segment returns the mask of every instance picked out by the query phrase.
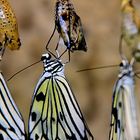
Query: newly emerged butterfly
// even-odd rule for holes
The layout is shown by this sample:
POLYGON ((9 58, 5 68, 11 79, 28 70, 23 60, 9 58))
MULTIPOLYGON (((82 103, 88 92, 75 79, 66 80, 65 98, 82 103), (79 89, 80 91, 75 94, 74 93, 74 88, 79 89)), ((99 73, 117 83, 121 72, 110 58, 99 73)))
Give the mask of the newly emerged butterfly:
POLYGON ((19 49, 21 45, 19 37, 18 29, 17 20, 13 11, 8 1, 6 0, 0 0, 0 54, 1 58, 4 52, 6 46, 7 47, 11 49, 11 50, 15 50, 19 49))
POLYGON ((12 98, 5 81, 3 77, 2 73, 0 73, 0 140, 27 140, 27 138, 25 130, 24 122, 22 117, 13 99, 12 98))
POLYGON ((122 34, 121 36, 120 43, 122 43, 122 39, 124 39, 127 45, 131 48, 133 56, 134 56, 137 61, 140 61, 140 17, 137 12, 133 4, 133 0, 121 0, 121 6, 122 22, 121 26, 122 30, 122 34))
POLYGON ((118 77, 118 79, 115 85, 113 95, 112 111, 111 116, 111 127, 110 131, 109 140, 136 140, 140 139, 138 124, 136 107, 135 96, 134 83, 134 79, 133 64, 131 63, 129 64, 127 60, 123 60, 120 66, 120 73, 118 77))
MULTIPOLYGON (((55 28, 53 33, 51 37, 46 46, 47 47, 56 29, 58 29, 57 30, 59 34, 59 38, 60 36, 63 40, 66 47, 66 52, 68 49, 69 53, 74 51, 77 50, 87 51, 87 47, 83 31, 81 20, 80 18, 75 11, 74 7, 71 1, 69 0, 58 0, 56 1, 55 12, 55 28)), ((56 51, 58 47, 58 45, 57 44, 56 51)))
POLYGON ((67 81, 64 75, 64 65, 59 58, 51 59, 51 55, 49 54, 45 54, 42 56, 42 60, 44 64, 44 71, 35 89, 33 97, 32 104, 30 112, 29 125, 29 136, 30 140, 91 140, 94 138, 93 137, 86 123, 80 110, 79 106, 67 81))

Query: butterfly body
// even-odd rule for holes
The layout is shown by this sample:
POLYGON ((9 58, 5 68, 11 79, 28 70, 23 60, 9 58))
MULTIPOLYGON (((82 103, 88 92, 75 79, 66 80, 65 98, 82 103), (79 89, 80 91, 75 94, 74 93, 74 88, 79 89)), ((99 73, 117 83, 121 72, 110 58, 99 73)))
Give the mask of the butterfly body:
POLYGON ((124 60, 123 65, 120 69, 119 79, 117 81, 114 88, 113 97, 112 109, 111 126, 109 138, 111 140, 135 140, 140 138, 139 133, 137 117, 136 107, 134 91, 134 74, 132 66, 127 62, 125 61, 124 60))
POLYGON ((76 50, 80 50, 87 51, 87 48, 85 39, 82 26, 81 20, 79 16, 76 13, 74 9, 73 5, 70 0, 57 0, 56 5, 56 7, 55 12, 56 10, 55 17, 55 23, 57 30, 60 35, 60 36, 63 40, 68 50, 72 51, 76 50))
POLYGON ((17 21, 16 17, 8 1, 6 0, 1 0, 0 3, 0 49, 4 51, 5 47, 7 47, 11 49, 12 50, 16 50, 20 48, 21 44, 19 37, 17 21))
POLYGON ((39 140, 45 139, 54 140, 58 139, 59 140, 86 140, 93 139, 93 138, 86 124, 78 105, 72 92, 67 81, 66 80, 64 74, 64 66, 59 59, 52 60, 46 55, 47 56, 43 58, 44 66, 44 71, 35 89, 30 112, 29 125, 29 136, 31 140, 34 140, 36 136, 39 140))

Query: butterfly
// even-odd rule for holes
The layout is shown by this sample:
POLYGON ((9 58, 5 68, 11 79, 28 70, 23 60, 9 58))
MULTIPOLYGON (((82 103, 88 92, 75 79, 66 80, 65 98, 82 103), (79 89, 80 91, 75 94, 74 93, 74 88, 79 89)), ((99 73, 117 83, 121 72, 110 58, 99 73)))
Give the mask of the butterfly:
POLYGON ((52 59, 50 54, 48 53, 43 55, 42 56, 42 60, 44 64, 44 71, 40 78, 38 83, 35 89, 34 94, 32 99, 32 103, 30 111, 29 120, 28 125, 29 123, 29 136, 30 140, 45 140, 43 139, 50 140, 88 140, 93 139, 93 137, 86 123, 78 104, 69 84, 66 79, 64 75, 64 65, 59 58, 52 59))
POLYGON ((134 56, 137 61, 140 61, 140 31, 139 33, 140 29, 140 18, 137 12, 135 6, 134 8, 133 1, 131 0, 121 0, 121 13, 122 17, 121 30, 122 34, 121 32, 120 46, 120 48, 122 44, 122 40, 123 38, 127 45, 128 46, 130 47, 132 51, 131 51, 133 56, 134 56))
POLYGON ((9 91, 3 76, 1 72, 0 75, 0 140, 27 140, 27 135, 26 135, 24 122, 22 116, 19 111, 9 91))
POLYGON ((5 48, 7 47, 11 49, 12 50, 16 50, 20 48, 21 44, 19 37, 17 21, 16 17, 8 1, 6 0, 0 0, 0 56, 2 57, 4 53, 5 48))
MULTIPOLYGON (((87 51, 87 47, 85 39, 84 34, 80 17, 79 17, 75 11, 74 7, 71 1, 69 0, 58 0, 56 1, 55 10, 55 27, 52 35, 46 46, 46 49, 48 45, 55 32, 56 28, 59 34, 59 38, 60 36, 63 40, 66 47, 66 50, 63 52, 69 51, 69 58, 70 56, 70 51, 72 52, 78 50, 87 51)), ((56 49, 57 50, 58 48, 58 43, 56 49)))
POLYGON ((118 75, 118 79, 115 85, 113 93, 112 109, 111 116, 111 125, 109 137, 109 140, 133 140, 140 139, 138 124, 136 107, 134 85, 134 78, 133 65, 133 61, 131 61, 130 65, 129 62, 127 60, 122 60, 122 62, 120 65, 120 74, 118 75))

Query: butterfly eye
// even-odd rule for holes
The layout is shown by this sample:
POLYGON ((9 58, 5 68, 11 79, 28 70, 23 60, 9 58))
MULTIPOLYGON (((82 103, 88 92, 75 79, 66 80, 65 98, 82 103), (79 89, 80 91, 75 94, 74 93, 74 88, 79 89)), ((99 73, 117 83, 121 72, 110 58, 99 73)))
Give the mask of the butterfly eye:
POLYGON ((123 67, 124 65, 122 61, 120 64, 120 67, 123 67))
POLYGON ((126 64, 128 64, 126 60, 122 60, 121 64, 120 62, 120 67, 124 67, 128 65, 126 64))

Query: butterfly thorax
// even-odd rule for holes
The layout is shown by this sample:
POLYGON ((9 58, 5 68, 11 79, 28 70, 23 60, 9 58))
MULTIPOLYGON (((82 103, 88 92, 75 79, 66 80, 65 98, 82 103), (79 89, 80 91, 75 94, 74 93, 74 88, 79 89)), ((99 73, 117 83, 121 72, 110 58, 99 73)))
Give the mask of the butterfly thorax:
POLYGON ((121 78, 126 75, 129 76, 133 77, 134 75, 133 69, 132 65, 127 62, 129 61, 122 61, 122 63, 120 65, 120 75, 119 73, 118 77, 121 78))
POLYGON ((15 15, 9 3, 5 0, 1 0, 0 3, 0 41, 2 40, 1 44, 2 42, 6 43, 7 48, 8 47, 12 50, 19 49, 19 48, 21 45, 18 32, 17 20, 15 15))
POLYGON ((43 62, 44 66, 44 72, 47 73, 49 74, 47 75, 53 75, 53 76, 58 74, 59 76, 61 72, 61 75, 63 75, 64 71, 64 64, 62 64, 61 60, 59 58, 54 60, 52 60, 50 54, 45 54, 41 56, 43 57, 41 58, 43 62))
POLYGON ((44 68, 45 72, 48 72, 54 74, 63 70, 63 66, 61 62, 53 60, 50 61, 45 64, 44 62, 44 68))

